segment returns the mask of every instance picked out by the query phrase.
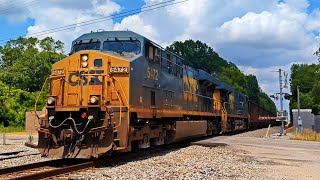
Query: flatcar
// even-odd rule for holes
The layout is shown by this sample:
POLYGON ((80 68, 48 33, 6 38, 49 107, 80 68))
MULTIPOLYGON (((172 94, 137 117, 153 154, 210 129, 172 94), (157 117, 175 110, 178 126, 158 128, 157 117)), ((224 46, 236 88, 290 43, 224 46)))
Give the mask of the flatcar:
POLYGON ((37 147, 43 156, 47 157, 70 158, 96 158, 109 155, 116 151, 125 152, 140 148, 147 148, 179 141, 190 138, 217 134, 249 128, 250 124, 257 121, 256 116, 250 116, 248 97, 204 71, 199 69, 195 69, 184 64, 184 60, 175 54, 170 52, 148 39, 131 31, 101 31, 84 34, 72 42, 72 48, 69 56, 53 64, 50 77, 46 81, 50 86, 50 92, 46 104, 46 115, 38 120, 40 125, 38 129, 39 138, 37 147))

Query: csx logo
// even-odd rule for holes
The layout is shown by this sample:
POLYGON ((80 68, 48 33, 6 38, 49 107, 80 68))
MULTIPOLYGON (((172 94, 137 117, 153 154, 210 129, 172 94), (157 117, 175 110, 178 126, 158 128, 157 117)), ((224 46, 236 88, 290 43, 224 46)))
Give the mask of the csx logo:
MULTIPOLYGON (((83 74, 88 74, 88 71, 77 71, 69 74, 68 81, 71 86, 75 86, 80 85, 81 80, 82 78, 82 85, 84 86, 88 84, 88 76, 83 76, 83 74)), ((98 75, 95 75, 90 77, 89 85, 102 85, 102 81, 100 80, 98 75)), ((90 69, 89 74, 103 74, 104 72, 104 70, 91 70, 90 69)))

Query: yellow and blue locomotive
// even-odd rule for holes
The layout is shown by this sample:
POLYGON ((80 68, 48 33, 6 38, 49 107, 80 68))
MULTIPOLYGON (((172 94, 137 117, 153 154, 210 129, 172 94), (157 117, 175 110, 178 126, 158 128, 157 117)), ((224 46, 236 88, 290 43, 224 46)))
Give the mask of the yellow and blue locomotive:
POLYGON ((248 100, 245 95, 235 91, 232 87, 228 86, 206 72, 184 65, 182 58, 162 48, 157 44, 142 36, 130 31, 104 31, 87 33, 73 41, 70 55, 52 66, 51 76, 47 79, 50 85, 50 94, 47 100, 46 111, 46 116, 39 119, 40 126, 38 130, 39 137, 37 147, 43 156, 55 157, 82 158, 98 157, 110 154, 115 151, 125 152, 137 148, 145 148, 183 140, 189 138, 209 135, 248 128, 250 117, 248 113, 248 100))

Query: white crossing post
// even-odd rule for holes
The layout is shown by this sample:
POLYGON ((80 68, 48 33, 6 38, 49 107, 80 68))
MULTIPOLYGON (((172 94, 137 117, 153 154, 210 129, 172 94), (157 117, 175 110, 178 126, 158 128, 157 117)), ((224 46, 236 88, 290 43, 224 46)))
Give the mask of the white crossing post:
POLYGON ((268 137, 269 132, 271 125, 272 124, 269 124, 265 137, 268 137))
POLYGON ((3 135, 3 145, 6 145, 6 135, 4 130, 3 135))

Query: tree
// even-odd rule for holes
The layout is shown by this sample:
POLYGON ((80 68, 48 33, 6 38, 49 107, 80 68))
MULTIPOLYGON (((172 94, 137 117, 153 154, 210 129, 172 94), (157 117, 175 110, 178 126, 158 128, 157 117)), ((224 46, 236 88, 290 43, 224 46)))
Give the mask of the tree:
POLYGON ((46 77, 48 77, 50 74, 51 65, 64 57, 63 52, 63 43, 60 41, 56 41, 49 37, 39 40, 36 38, 21 38, 21 37, 16 40, 12 40, 7 42, 5 46, 0 48, 0 54, 2 55, 0 58, 0 80, 4 83, 10 86, 30 92, 39 91, 46 77))
POLYGON ((246 83, 248 84, 246 84, 248 92, 247 94, 249 98, 249 100, 253 102, 259 104, 260 102, 259 103, 260 96, 259 98, 259 93, 261 93, 261 90, 259 86, 258 81, 257 82, 256 76, 250 74, 246 76, 246 83))
POLYGON ((246 84, 247 84, 245 75, 237 68, 232 67, 232 68, 223 67, 220 76, 220 80, 228 84, 238 91, 244 94, 248 95, 248 92, 246 84))
POLYGON ((174 42, 174 43, 167 47, 167 51, 168 50, 177 54, 182 57, 185 61, 184 63, 189 66, 199 69, 205 70, 205 71, 218 77, 222 72, 222 68, 225 67, 236 67, 235 65, 231 63, 231 64, 226 61, 222 58, 215 52, 214 52, 212 48, 206 44, 199 41, 187 40, 183 42, 177 41, 174 42))
POLYGON ((300 108, 305 109, 312 109, 313 114, 320 114, 320 100, 319 96, 320 90, 320 65, 318 64, 313 64, 309 65, 305 64, 293 64, 291 68, 291 82, 290 80, 291 87, 292 97, 290 100, 290 109, 294 109, 297 108, 297 87, 299 84, 300 88, 300 108))
MULTIPOLYGON (((33 110, 34 105, 45 78, 50 75, 51 65, 64 57, 63 52, 63 43, 60 41, 56 41, 50 37, 39 40, 36 38, 20 38, 9 41, 2 48, 0 45, 0 124, 7 122, 12 126, 23 126, 25 119, 25 112, 28 110, 33 110)), ((40 100, 40 106, 44 104, 46 96, 42 96, 40 100)))

